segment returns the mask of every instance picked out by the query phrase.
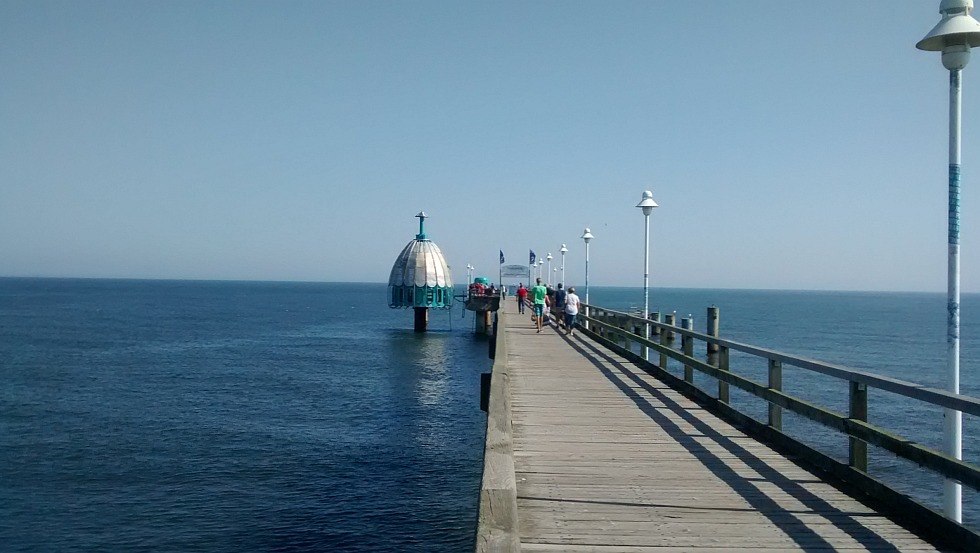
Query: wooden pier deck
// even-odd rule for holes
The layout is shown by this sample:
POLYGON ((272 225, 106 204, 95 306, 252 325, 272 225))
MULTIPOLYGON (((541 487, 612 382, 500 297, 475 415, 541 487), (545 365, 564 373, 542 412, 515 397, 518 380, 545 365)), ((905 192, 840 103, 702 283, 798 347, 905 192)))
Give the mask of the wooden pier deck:
MULTIPOLYGON (((505 307, 506 354, 519 546, 524 552, 616 552, 716 550, 852 550, 885 551, 936 550, 935 546, 913 534, 763 444, 747 436, 630 363, 579 333, 569 338, 550 327, 537 334, 528 315, 517 315, 515 302, 510 298, 505 307)), ((489 546, 483 549, 504 550, 508 547, 489 546)))

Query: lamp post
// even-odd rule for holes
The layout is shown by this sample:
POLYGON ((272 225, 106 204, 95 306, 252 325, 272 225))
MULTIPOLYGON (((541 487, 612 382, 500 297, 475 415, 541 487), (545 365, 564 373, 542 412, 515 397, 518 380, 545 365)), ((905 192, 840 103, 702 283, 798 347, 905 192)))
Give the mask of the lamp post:
MULTIPOLYGON (((636 206, 641 209, 645 219, 644 264, 644 308, 643 317, 646 321, 649 315, 649 217, 655 207, 659 206, 653 199, 652 191, 644 191, 641 200, 636 206)), ((649 339, 650 333, 649 323, 644 323, 644 339, 649 339)), ((642 346, 642 355, 645 360, 648 360, 648 347, 642 346)))
POLYGON ((546 257, 548 264, 547 276, 548 280, 547 285, 551 286, 552 282, 551 277, 552 272, 551 269, 551 262, 553 258, 551 253, 549 252, 546 257))
MULTIPOLYGON (((980 24, 972 16, 973 0, 942 0, 940 4, 941 21, 915 46, 923 51, 942 51, 942 64, 950 73, 949 112, 948 223, 947 320, 947 388, 950 392, 959 393, 960 303, 959 218, 961 107, 961 72, 969 60, 971 47, 980 46, 980 24)), ((962 413, 947 407, 944 411, 943 430, 944 452, 951 457, 962 460, 962 413)), ((944 483, 943 506, 944 516, 958 523, 962 522, 961 499, 961 485, 947 478, 944 483)))
POLYGON ((539 260, 538 265, 538 275, 540 279, 543 275, 542 274, 543 266, 545 262, 544 260, 539 260))
POLYGON ((588 322, 589 310, 588 306, 589 302, 589 243, 594 237, 587 226, 582 236, 581 237, 585 243, 585 295, 584 293, 586 307, 585 308, 585 316, 584 325, 587 330, 589 327, 588 322))
POLYGON ((565 282, 565 255, 568 250, 565 244, 563 243, 560 248, 561 260, 561 283, 564 289, 566 287, 565 282))
POLYGON ((467 272, 467 286, 472 283, 472 272, 474 268, 471 264, 467 264, 466 266, 467 272))

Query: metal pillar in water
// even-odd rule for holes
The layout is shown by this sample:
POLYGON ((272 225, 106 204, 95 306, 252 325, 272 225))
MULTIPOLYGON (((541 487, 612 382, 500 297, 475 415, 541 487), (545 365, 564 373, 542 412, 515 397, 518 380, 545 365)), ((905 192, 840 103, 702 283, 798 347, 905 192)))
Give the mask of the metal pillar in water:
POLYGON ((414 307, 414 332, 427 332, 428 314, 428 308, 420 307, 414 307))

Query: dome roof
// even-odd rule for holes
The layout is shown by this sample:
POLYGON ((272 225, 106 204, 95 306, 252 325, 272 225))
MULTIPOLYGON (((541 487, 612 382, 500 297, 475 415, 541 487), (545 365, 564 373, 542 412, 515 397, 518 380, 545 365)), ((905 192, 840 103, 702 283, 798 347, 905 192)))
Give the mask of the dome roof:
POLYGON ((416 239, 409 242, 398 256, 392 268, 388 282, 388 286, 449 287, 453 286, 449 267, 439 247, 432 241, 425 239, 416 239))

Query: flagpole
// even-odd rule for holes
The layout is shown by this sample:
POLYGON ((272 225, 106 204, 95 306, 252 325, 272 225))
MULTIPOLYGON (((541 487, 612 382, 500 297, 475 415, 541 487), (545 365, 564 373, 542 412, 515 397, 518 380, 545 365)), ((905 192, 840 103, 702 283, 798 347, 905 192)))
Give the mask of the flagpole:
POLYGON ((502 274, 502 266, 505 260, 504 253, 503 255, 502 249, 498 249, 499 253, 498 268, 498 277, 497 286, 499 290, 503 291, 502 274))
POLYGON ((529 287, 534 279, 534 273, 533 275, 534 268, 536 264, 536 257, 533 250, 529 250, 529 268, 528 273, 529 287))

